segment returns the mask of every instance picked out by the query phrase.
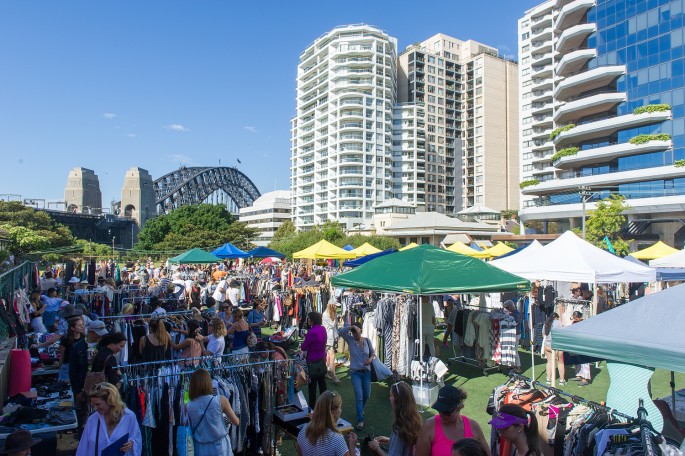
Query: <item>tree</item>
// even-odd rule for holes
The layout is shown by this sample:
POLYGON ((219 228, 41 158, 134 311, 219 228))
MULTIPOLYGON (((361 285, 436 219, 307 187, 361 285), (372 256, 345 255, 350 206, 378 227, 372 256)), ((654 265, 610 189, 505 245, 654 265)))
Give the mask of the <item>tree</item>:
POLYGON ((612 194, 607 198, 598 202, 595 210, 590 212, 586 220, 586 240, 591 243, 605 250, 610 250, 605 239, 609 239, 617 255, 626 255, 629 251, 628 243, 623 240, 620 236, 621 230, 627 219, 623 213, 631 208, 626 203, 623 195, 612 194))
POLYGON ((241 249, 251 249, 250 241, 259 235, 259 230, 248 228, 245 223, 236 221, 233 215, 227 211, 225 207, 216 205, 203 204, 195 206, 182 206, 167 214, 161 215, 147 222, 139 234, 135 250, 148 251, 177 251, 186 250, 197 247, 202 248, 218 247, 229 241, 241 249))
POLYGON ((342 245, 349 244, 356 248, 367 242, 371 245, 381 250, 394 249, 400 249, 400 244, 396 239, 389 237, 377 235, 372 235, 368 236, 359 234, 355 234, 344 239, 342 245))
POLYGON ((47 213, 24 205, 19 202, 0 202, 0 228, 6 232, 10 240, 9 250, 19 257, 33 251, 44 250, 73 245, 74 238, 67 227, 54 221, 47 213))

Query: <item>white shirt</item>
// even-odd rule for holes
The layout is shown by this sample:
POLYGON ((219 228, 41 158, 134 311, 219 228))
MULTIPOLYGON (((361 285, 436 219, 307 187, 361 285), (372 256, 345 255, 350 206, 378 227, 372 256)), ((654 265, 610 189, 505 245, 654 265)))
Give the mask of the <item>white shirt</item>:
POLYGON ((215 355, 222 355, 224 351, 225 345, 225 339, 222 337, 216 338, 213 333, 208 336, 207 350, 211 352, 215 355))
POLYGON ((240 300, 240 289, 238 288, 228 288, 228 294, 227 292, 228 298, 234 306, 239 306, 240 300))
POLYGON ((133 441, 133 449, 125 453, 116 451, 123 456, 141 456, 142 452, 142 441, 141 432, 134 413, 128 409, 125 409, 122 418, 110 436, 108 436, 107 427, 104 417, 97 412, 93 413, 87 421, 76 452, 76 456, 91 456, 95 455, 96 438, 98 446, 98 454, 94 456, 99 456, 106 447, 123 437, 128 433, 128 441, 133 441), (100 422, 99 440, 97 434, 98 421, 100 422))
POLYGON ((220 302, 225 302, 226 298, 226 292, 227 284, 226 280, 221 280, 218 284, 212 296, 218 304, 220 302), (223 290, 223 292, 221 291, 219 290, 223 290))

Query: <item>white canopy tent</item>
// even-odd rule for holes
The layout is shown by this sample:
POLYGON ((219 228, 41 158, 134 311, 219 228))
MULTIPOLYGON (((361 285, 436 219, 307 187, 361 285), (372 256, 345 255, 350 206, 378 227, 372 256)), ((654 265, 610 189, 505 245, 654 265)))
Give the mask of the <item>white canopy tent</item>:
MULTIPOLYGON (((606 283, 651 282, 656 281, 656 271, 652 268, 636 264, 618 257, 591 244, 581 239, 571 231, 567 231, 557 239, 545 246, 529 253, 519 259, 518 255, 511 255, 511 262, 508 257, 498 261, 493 261, 492 264, 506 271, 530 280, 542 279, 567 282, 606 283)), ((520 253, 524 253, 530 249, 525 249, 520 253)))
POLYGON ((492 260, 490 263, 492 265, 497 266, 501 269, 507 270, 507 266, 512 267, 522 261, 525 261, 525 259, 528 255, 532 254, 536 251, 543 248, 542 244, 535 239, 531 244, 517 252, 504 257, 499 259, 492 260))
POLYGON ((667 256, 661 258, 655 259, 649 261, 649 265, 652 267, 658 267, 681 268, 685 268, 685 250, 681 250, 677 252, 667 256))

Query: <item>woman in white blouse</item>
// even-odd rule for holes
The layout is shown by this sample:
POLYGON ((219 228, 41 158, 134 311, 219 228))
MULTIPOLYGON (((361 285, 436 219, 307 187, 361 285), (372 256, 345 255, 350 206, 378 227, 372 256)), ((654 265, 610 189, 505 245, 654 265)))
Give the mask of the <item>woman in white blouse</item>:
POLYGON ((109 383, 104 382, 97 385, 88 395, 95 412, 88 418, 77 449, 76 456, 100 456, 103 450, 128 434, 127 440, 117 450, 123 456, 140 456, 142 452, 142 441, 141 432, 135 414, 127 408, 121 399, 120 394, 116 387, 109 383))

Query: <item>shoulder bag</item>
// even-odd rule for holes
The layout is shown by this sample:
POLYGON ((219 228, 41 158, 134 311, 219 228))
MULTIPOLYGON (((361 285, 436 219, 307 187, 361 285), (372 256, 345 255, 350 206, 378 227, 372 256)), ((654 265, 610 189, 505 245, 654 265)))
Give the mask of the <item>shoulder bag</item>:
POLYGON ((98 384, 106 381, 105 371, 107 367, 107 363, 112 355, 108 355, 104 362, 104 365, 102 371, 88 372, 85 379, 84 384, 83 391, 86 393, 90 392, 98 384))

